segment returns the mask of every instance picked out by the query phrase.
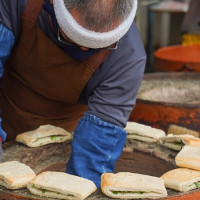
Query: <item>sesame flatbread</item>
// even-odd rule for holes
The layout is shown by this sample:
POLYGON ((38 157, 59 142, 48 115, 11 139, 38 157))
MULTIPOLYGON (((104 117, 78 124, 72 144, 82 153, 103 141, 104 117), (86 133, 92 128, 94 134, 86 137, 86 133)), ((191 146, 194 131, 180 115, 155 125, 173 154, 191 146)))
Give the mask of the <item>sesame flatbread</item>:
POLYGON ((126 127, 124 129, 127 133, 127 138, 129 139, 133 139, 148 142, 157 142, 159 138, 166 136, 165 132, 163 130, 155 128, 153 128, 150 126, 149 126, 142 124, 134 122, 129 122, 128 120, 126 127))
POLYGON ((167 188, 173 189, 177 191, 184 192, 200 188, 200 171, 195 170, 186 168, 178 168, 167 172, 160 177, 164 180, 165 186, 167 188))
POLYGON ((34 178, 36 176, 34 171, 28 166, 23 163, 21 163, 17 161, 7 161, 9 162, 0 163, 0 185, 8 189, 15 189, 26 188, 28 182, 34 178))
POLYGON ((96 191, 97 188, 93 182, 87 179, 72 175, 62 172, 54 172, 46 171, 36 176, 33 180, 28 183, 27 187, 29 191, 33 194, 45 197, 63 199, 78 200, 82 200, 84 199, 96 191))
POLYGON ((120 172, 115 174, 111 173, 104 173, 101 177, 101 188, 103 193, 107 196, 112 197, 110 198, 131 199, 141 199, 146 198, 153 199, 165 197, 167 196, 167 192, 165 187, 164 185, 164 181, 160 178, 147 175, 138 174, 136 173, 124 172, 120 172))
POLYGON ((25 144, 27 146, 32 147, 36 147, 45 145, 53 143, 61 143, 72 139, 72 134, 68 132, 62 128, 51 125, 43 125, 38 128, 34 130, 22 133, 18 135, 17 134, 16 140, 17 142, 25 144))

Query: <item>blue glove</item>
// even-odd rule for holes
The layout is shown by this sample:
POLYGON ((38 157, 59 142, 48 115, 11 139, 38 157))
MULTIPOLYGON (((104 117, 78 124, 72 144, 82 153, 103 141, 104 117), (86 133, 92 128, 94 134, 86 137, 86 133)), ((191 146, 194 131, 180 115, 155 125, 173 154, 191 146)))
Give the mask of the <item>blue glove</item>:
POLYGON ((126 132, 120 127, 101 120, 101 119, 93 115, 86 113, 82 119, 80 120, 78 125, 74 133, 72 145, 72 152, 68 163, 66 172, 75 175, 86 178, 93 181, 97 187, 100 187, 100 182, 101 182, 100 178, 103 173, 108 172, 113 172, 116 160, 120 157, 126 140, 126 132))

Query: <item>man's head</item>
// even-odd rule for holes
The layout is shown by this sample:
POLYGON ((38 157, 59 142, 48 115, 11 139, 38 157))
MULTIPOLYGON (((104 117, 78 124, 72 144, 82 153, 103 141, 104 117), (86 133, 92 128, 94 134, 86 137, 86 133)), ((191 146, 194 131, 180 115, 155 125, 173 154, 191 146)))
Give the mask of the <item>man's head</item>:
POLYGON ((88 47, 93 48, 99 48, 108 46, 114 43, 120 39, 127 31, 130 27, 132 23, 135 16, 137 5, 137 0, 53 0, 53 2, 57 20, 59 25, 63 31, 70 39, 78 44, 88 47))
POLYGON ((133 4, 131 0, 64 0, 65 5, 75 19, 79 24, 87 29, 98 32, 107 32, 117 27, 123 20, 127 18, 131 11, 132 10, 133 4))

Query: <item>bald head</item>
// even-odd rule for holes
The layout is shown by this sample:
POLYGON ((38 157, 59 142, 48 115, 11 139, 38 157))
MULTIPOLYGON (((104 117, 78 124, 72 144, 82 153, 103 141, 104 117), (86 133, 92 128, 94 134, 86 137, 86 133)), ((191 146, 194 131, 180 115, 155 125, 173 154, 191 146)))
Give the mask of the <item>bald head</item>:
POLYGON ((133 1, 131 0, 64 0, 66 8, 70 11, 73 16, 78 23, 87 29, 99 32, 106 32, 111 30, 115 28, 128 16, 132 9, 133 5, 133 1))

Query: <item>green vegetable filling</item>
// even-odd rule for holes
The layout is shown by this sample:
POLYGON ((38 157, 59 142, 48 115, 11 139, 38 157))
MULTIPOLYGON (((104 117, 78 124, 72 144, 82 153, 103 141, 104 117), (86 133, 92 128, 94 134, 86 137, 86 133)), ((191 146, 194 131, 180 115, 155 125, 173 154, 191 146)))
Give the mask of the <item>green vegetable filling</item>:
POLYGON ((44 189, 40 188, 43 194, 47 191, 44 189))
POLYGON ((162 141, 162 143, 163 145, 168 143, 169 145, 169 143, 183 147, 185 145, 183 141, 182 140, 179 142, 170 142, 162 141))
POLYGON ((193 184, 197 187, 195 188, 200 188, 200 182, 196 182, 193 184))
MULTIPOLYGON (((134 193, 138 193, 141 194, 141 195, 145 193, 144 191, 111 191, 112 193, 116 195, 118 194, 128 194, 128 193, 131 193, 131 194, 133 193, 134 194, 134 193)), ((146 192, 146 193, 148 193, 146 192)))
MULTIPOLYGON (((52 191, 48 190, 41 188, 43 187, 38 188, 33 184, 31 187, 41 191, 43 195, 44 194, 47 192, 52 192, 55 193, 52 191)), ((75 197, 73 194, 65 194, 66 196, 75 197)), ((62 194, 58 192, 57 192, 56 194, 62 194)))
POLYGON ((182 140, 179 142, 175 142, 176 145, 179 145, 184 146, 185 145, 183 141, 182 140))
MULTIPOLYGON (((57 135, 53 135, 49 138, 53 141, 55 141, 59 136, 61 141, 63 140, 63 136, 57 135)), ((41 137, 43 138, 38 138, 33 142, 38 142, 40 140, 44 139, 46 137, 41 137)), ((42 144, 42 143, 41 142, 41 144, 42 144)))
POLYGON ((131 135, 140 135, 136 133, 135 133, 131 133, 131 135))
POLYGON ((51 140, 54 140, 52 141, 56 140, 57 136, 53 135, 52 137, 51 135, 51 140))
MULTIPOLYGON (((132 135, 139 136, 145 138, 151 138, 152 140, 152 137, 150 136, 141 135, 137 133, 127 133, 128 135, 132 135)), ((153 137, 153 139, 154 139, 154 138, 153 137)))

